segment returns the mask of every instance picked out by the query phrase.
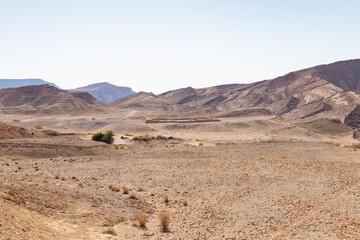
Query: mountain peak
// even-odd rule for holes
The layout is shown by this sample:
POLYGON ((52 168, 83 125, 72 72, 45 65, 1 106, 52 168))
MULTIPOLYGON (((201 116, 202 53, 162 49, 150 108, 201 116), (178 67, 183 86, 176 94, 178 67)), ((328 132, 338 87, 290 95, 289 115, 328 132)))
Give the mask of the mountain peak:
POLYGON ((108 103, 114 101, 132 94, 135 93, 131 88, 127 87, 121 87, 111 84, 107 82, 101 82, 99 83, 92 84, 74 89, 70 90, 73 91, 84 91, 88 92, 96 98, 101 101, 105 103, 108 103))

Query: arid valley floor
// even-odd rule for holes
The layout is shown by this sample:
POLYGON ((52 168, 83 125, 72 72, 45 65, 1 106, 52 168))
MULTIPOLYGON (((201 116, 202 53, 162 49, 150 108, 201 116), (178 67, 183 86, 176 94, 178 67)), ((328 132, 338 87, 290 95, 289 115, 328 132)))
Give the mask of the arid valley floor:
POLYGON ((25 118, 19 119, 14 116, 6 116, 0 120, 6 124, 21 126, 39 133, 45 130, 56 130, 67 135, 0 140, 0 239, 313 239, 360 239, 360 207, 358 203, 360 196, 360 163, 359 150, 352 145, 356 142, 351 131, 336 132, 343 126, 336 122, 327 124, 328 128, 319 128, 322 132, 310 130, 309 124, 298 122, 289 123, 272 116, 225 118, 213 123, 163 123, 145 124, 143 120, 135 118, 132 112, 122 115, 127 117, 108 116, 60 118, 25 118), (90 141, 91 133, 113 128, 116 135, 114 145, 90 141), (162 233, 158 215, 161 210, 170 210, 170 231, 162 233), (146 134, 172 136, 176 139, 169 140, 133 141, 132 137, 146 134), (147 214, 146 228, 140 228, 136 219, 138 213, 147 214), (128 188, 128 194, 124 194, 123 186, 128 188), (33 126, 40 126, 44 129, 36 130, 33 126))

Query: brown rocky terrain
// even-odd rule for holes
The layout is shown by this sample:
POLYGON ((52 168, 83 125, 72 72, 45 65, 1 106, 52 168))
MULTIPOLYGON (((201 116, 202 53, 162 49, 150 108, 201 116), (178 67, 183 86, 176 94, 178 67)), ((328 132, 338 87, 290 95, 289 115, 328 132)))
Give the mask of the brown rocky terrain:
POLYGON ((107 107, 102 103, 86 92, 70 92, 63 90, 61 90, 49 85, 40 85, 27 86, 16 88, 9 88, 0 90, 0 105, 1 109, 0 114, 5 114, 48 115, 84 115, 94 113, 105 113, 107 107))
POLYGON ((276 239, 356 239, 360 238, 359 225, 359 177, 360 165, 358 153, 353 148, 341 147, 330 144, 271 141, 267 142, 239 143, 195 147, 182 142, 155 140, 148 143, 141 142, 134 144, 130 141, 117 148, 104 144, 80 140, 70 137, 56 137, 46 141, 2 141, 0 144, 6 144, 6 151, 0 151, 0 239, 276 239), (158 213, 166 208, 170 211, 170 231, 162 233, 158 213), (147 215, 146 228, 139 228, 135 215, 140 212, 147 215), (29 155, 27 148, 35 145, 38 155, 29 155), (124 194, 122 186, 128 187, 129 194, 124 194))
POLYGON ((359 126, 359 76, 358 59, 302 70, 271 80, 245 85, 226 85, 203 89, 186 88, 158 95, 140 92, 114 102, 107 106, 85 92, 71 92, 55 89, 47 85, 0 90, 0 217, 0 239, 157 239, 360 239, 360 233, 360 180, 359 133, 355 128, 359 126), (93 133, 113 130, 115 134, 114 144, 110 145, 90 140, 93 133), (159 217, 163 210, 168 210, 170 216, 169 231, 163 231, 159 217), (139 216, 146 216, 145 227, 140 227, 139 216))
POLYGON ((165 111, 169 113, 178 113, 183 114, 184 112, 215 113, 226 111, 232 111, 252 107, 257 107, 264 108, 274 114, 290 120, 298 119, 321 118, 334 118, 339 119, 346 124, 352 127, 359 127, 358 106, 360 103, 360 60, 349 60, 326 65, 322 65, 290 73, 284 76, 275 79, 249 84, 241 84, 226 85, 200 89, 187 88, 172 91, 157 95, 145 93, 138 93, 111 103, 113 107, 142 110, 165 111))
POLYGON ((45 134, 35 130, 30 130, 22 127, 18 127, 0 123, 0 139, 12 139, 27 138, 42 137, 47 135, 45 134))

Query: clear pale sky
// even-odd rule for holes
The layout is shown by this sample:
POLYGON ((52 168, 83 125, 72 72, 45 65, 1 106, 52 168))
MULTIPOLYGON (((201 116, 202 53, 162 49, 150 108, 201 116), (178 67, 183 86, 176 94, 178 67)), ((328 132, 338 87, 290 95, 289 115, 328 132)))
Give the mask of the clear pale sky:
POLYGON ((121 86, 130 86, 133 90, 159 93, 169 90, 191 86, 196 88, 233 83, 247 83, 276 77, 292 71, 321 64, 350 59, 360 58, 360 0, 207 0, 146 0, 0 0, 0 78, 41 78, 47 81, 53 82, 62 88, 67 89, 105 81, 121 86))

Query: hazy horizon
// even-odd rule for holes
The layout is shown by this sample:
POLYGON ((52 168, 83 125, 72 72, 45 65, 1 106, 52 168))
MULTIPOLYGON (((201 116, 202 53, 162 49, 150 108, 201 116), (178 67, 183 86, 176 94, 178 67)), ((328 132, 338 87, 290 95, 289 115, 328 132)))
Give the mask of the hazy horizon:
POLYGON ((339 61, 359 58, 360 54, 359 40, 360 34, 355 30, 360 19, 357 10, 360 6, 360 2, 347 0, 339 2, 329 0, 288 2, 284 0, 270 1, 171 1, 138 1, 93 0, 65 1, 23 0, 18 1, 0 0, 0 29, 4 34, 0 41, 1 65, 0 78, 40 78, 53 83, 64 89, 71 89, 99 82, 107 82, 120 86, 131 87, 135 92, 142 91, 158 93, 190 86, 196 88, 235 83, 247 83, 274 78, 296 70, 339 61))

